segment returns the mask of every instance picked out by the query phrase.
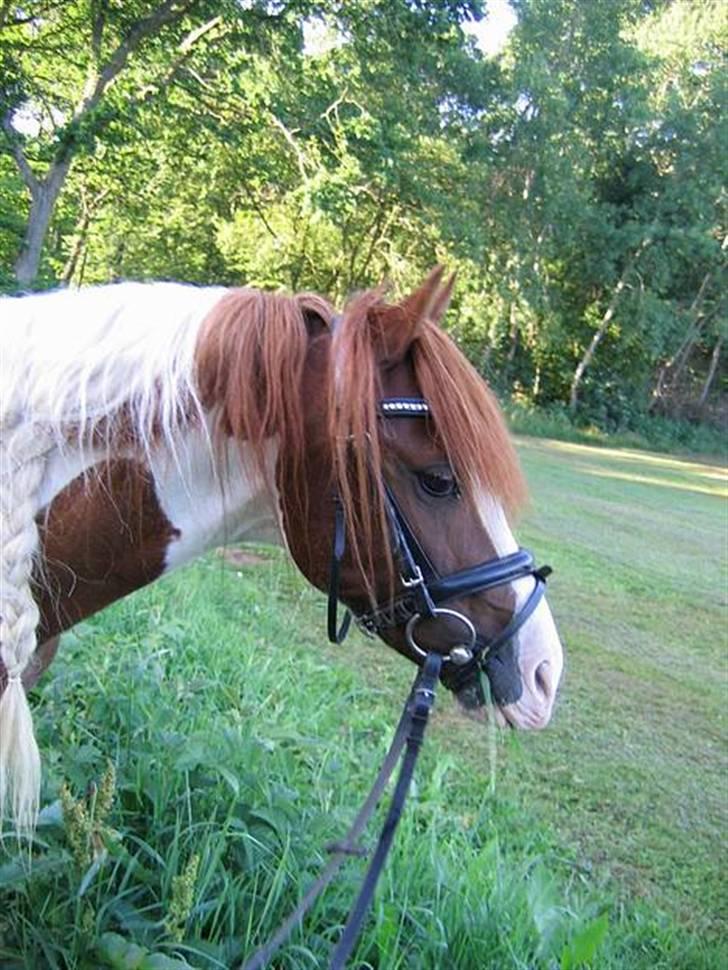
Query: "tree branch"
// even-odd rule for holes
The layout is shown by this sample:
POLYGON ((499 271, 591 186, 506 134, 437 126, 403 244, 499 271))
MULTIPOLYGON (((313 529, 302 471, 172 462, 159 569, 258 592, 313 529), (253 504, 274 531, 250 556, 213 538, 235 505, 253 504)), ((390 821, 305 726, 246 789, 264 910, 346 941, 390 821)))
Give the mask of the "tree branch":
POLYGON ((39 180, 33 172, 22 149, 17 133, 12 126, 11 119, 13 111, 11 109, 5 113, 2 119, 2 127, 8 139, 11 152, 26 186, 30 192, 32 197, 35 198, 39 192, 40 184, 39 180))
POLYGON ((96 5, 96 12, 93 20, 92 29, 91 44, 94 61, 96 65, 100 62, 103 36, 106 20, 106 9, 102 2, 97 5, 92 3, 92 9, 96 5))
POLYGON ((296 141, 294 135, 272 111, 270 114, 272 120, 275 125, 282 133, 285 139, 293 150, 296 156, 300 175, 304 182, 308 182, 308 177, 306 169, 307 160, 304 153, 296 141))
MULTIPOLYGON (((189 32, 178 47, 179 54, 172 62, 167 70, 160 78, 144 87, 136 98, 129 100, 130 107, 135 107, 147 100, 151 95, 167 86, 173 79, 179 69, 189 57, 196 42, 218 26, 222 21, 222 16, 216 16, 202 25, 189 32)), ((202 86, 205 86, 205 82, 198 78, 202 86)))
POLYGON ((181 18, 194 4, 197 0, 164 0, 149 16, 138 21, 112 54, 106 64, 94 78, 90 78, 82 97, 75 109, 73 117, 76 122, 94 109, 109 86, 124 68, 130 55, 134 53, 146 38, 156 33, 160 28, 181 18))
POLYGON ((656 222, 653 222, 648 231, 626 264, 613 292, 606 310, 588 346, 575 370, 570 389, 569 407, 572 412, 577 408, 579 388, 583 375, 590 363, 598 346, 607 330, 616 310, 620 296, 626 285, 629 277, 642 254, 651 245, 656 222))

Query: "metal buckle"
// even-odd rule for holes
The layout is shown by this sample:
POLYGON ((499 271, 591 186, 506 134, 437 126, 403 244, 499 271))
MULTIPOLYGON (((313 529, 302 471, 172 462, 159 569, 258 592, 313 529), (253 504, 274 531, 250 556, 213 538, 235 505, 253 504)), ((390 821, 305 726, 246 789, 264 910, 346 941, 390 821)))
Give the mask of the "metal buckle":
POLYGON ((400 580, 403 586, 410 589, 424 584, 424 579, 420 566, 415 564, 415 578, 407 580, 404 576, 400 576, 400 580))
POLYGON ((428 700, 434 700, 435 696, 435 691, 429 688, 422 686, 420 686, 414 689, 414 696, 420 696, 428 700))
POLYGON ((376 639, 377 635, 377 628, 374 620, 367 617, 356 617, 355 622, 360 631, 369 639, 376 639))

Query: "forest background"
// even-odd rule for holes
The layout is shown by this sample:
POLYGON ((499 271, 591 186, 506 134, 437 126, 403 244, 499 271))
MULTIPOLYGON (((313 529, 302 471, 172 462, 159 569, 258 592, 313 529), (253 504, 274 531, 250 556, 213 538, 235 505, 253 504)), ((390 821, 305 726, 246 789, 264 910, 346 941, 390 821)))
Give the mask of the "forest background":
POLYGON ((351 2, 296 0, 0 0, 0 291, 9 292, 132 278, 317 290, 340 302, 350 291, 389 279, 397 290, 412 285, 437 261, 458 272, 458 287, 448 326, 466 353, 505 399, 517 420, 547 413, 552 427, 631 432, 635 440, 713 451, 723 449, 726 408, 725 184, 728 5, 716 0, 490 0, 359 0, 351 2), (516 21, 502 44, 490 43, 505 13, 516 21))

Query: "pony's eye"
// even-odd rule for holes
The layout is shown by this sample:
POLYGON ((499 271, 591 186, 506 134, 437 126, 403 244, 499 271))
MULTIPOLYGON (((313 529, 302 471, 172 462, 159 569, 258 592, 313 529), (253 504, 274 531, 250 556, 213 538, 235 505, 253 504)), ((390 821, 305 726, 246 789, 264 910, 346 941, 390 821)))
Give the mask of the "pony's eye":
POLYGON ((447 469, 433 471, 426 471, 418 472, 417 476, 421 488, 429 495, 438 498, 442 498, 459 495, 459 490, 457 482, 451 471, 447 469))

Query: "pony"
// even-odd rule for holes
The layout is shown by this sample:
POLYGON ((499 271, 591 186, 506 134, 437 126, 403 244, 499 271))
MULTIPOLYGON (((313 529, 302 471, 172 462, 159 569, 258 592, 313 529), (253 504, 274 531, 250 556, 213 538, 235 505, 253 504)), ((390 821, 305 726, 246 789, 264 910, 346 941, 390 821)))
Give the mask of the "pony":
POLYGON ((454 287, 438 266, 416 290, 396 303, 387 303, 382 287, 354 295, 340 317, 323 297, 163 282, 129 282, 1 299, 0 518, 0 818, 10 816, 19 832, 32 828, 39 806, 40 760, 26 694, 54 657, 60 634, 82 619, 208 550, 225 543, 279 537, 308 581, 342 603, 390 646, 416 663, 431 649, 460 662, 457 646, 470 636, 464 669, 445 663, 441 679, 469 706, 483 702, 474 685, 473 655, 477 652, 490 682, 496 721, 502 726, 541 728, 549 722, 563 666, 562 647, 546 600, 531 593, 543 580, 535 569, 499 569, 521 556, 508 522, 526 496, 522 474, 495 396, 440 326, 454 287), (423 585, 422 577, 408 580, 399 567, 405 532, 432 576, 469 575, 476 563, 497 564, 498 583, 454 585, 455 608, 402 614, 404 587, 423 585))

